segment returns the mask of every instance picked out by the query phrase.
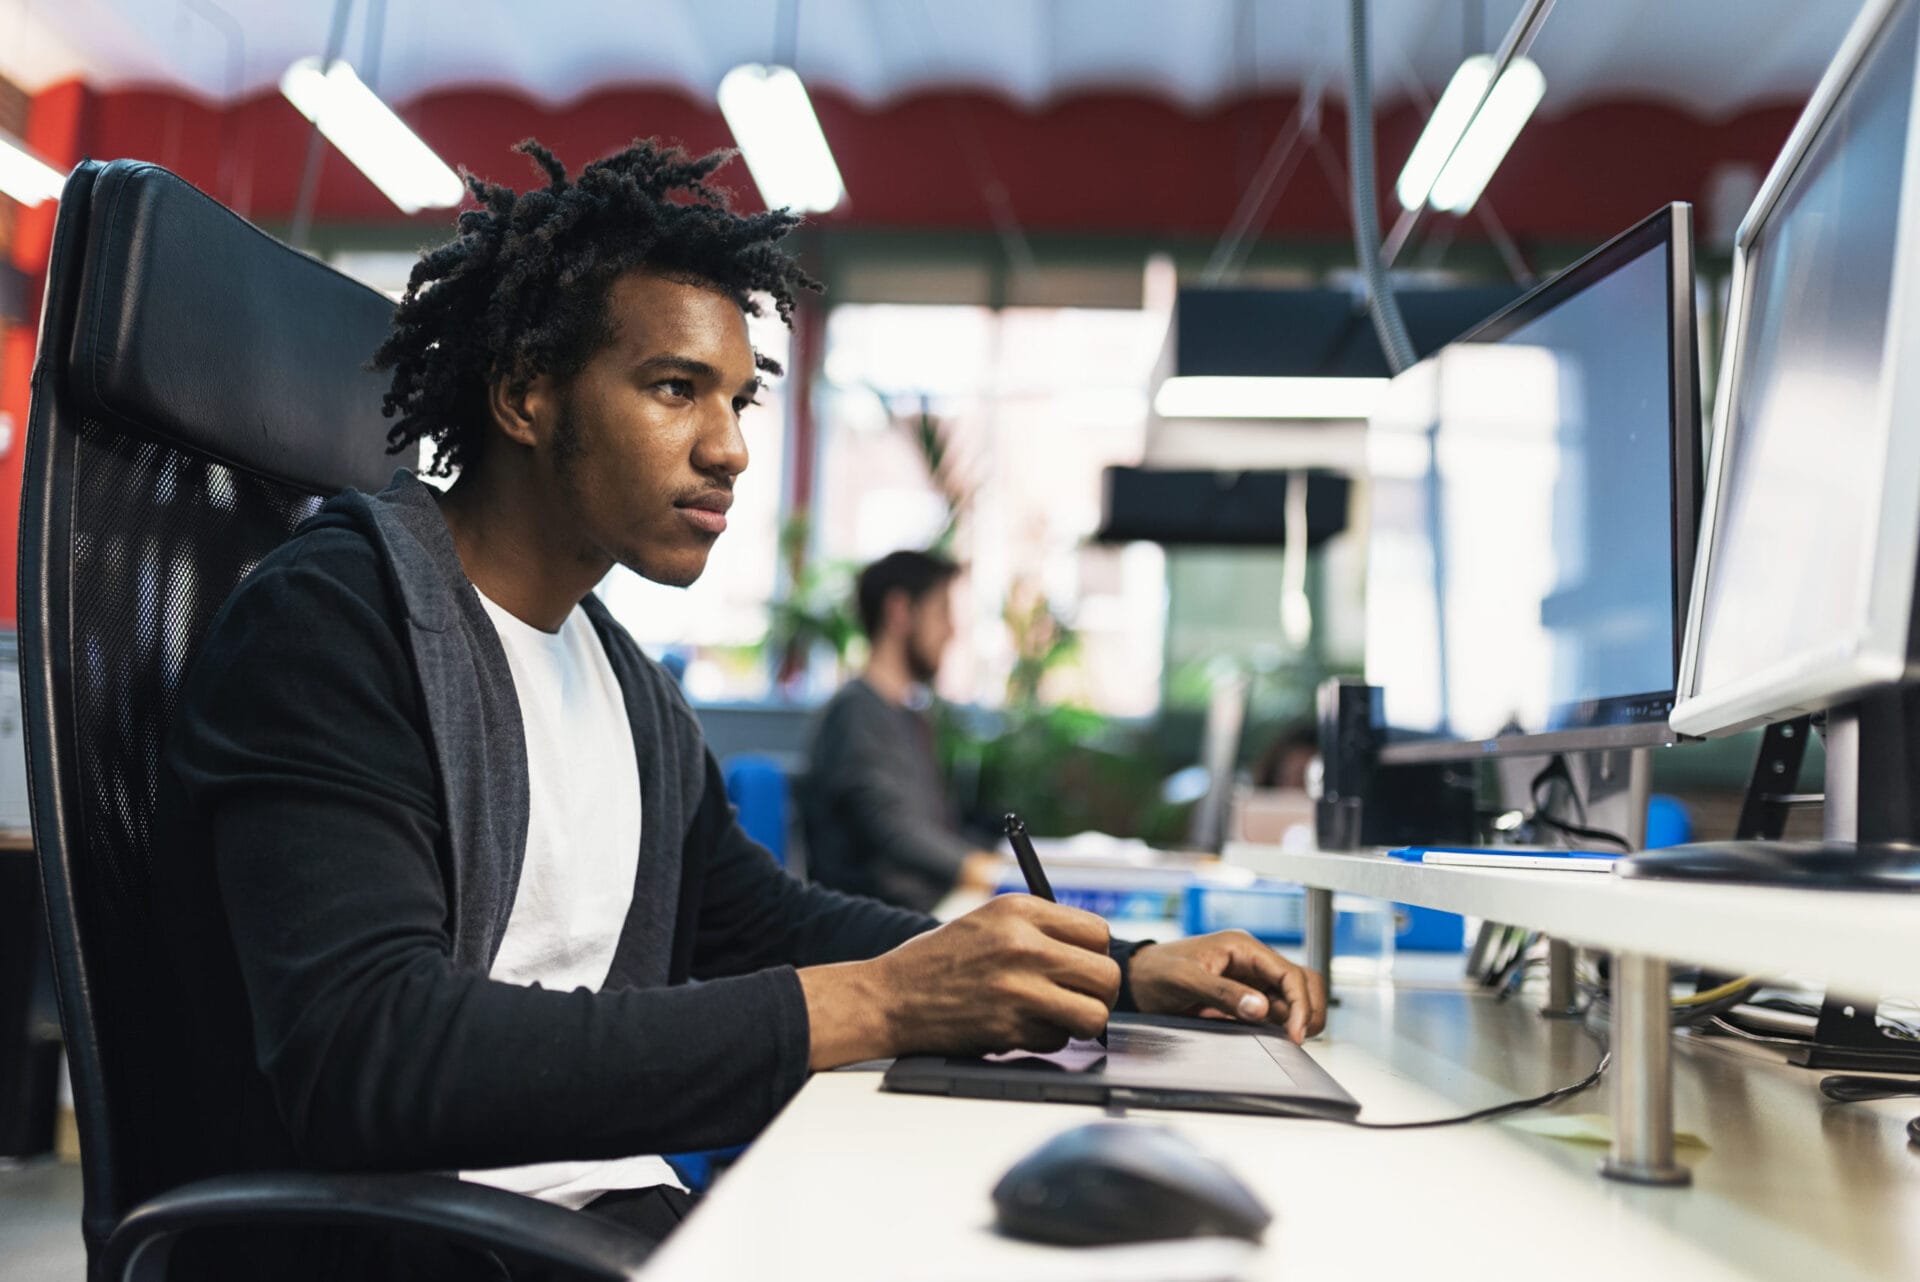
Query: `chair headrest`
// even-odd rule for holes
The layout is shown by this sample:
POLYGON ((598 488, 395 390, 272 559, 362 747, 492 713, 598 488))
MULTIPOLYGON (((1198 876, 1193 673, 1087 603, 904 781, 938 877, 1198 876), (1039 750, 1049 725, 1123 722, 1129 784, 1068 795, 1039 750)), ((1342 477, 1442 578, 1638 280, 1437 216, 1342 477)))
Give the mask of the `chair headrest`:
POLYGON ((68 364, 68 387, 80 412, 159 436, 244 470, 324 495, 351 486, 371 492, 382 489, 396 466, 413 460, 387 454, 381 399, 388 380, 366 366, 387 332, 394 305, 382 295, 274 239, 168 171, 152 164, 116 160, 100 168, 92 189, 85 261, 68 364))

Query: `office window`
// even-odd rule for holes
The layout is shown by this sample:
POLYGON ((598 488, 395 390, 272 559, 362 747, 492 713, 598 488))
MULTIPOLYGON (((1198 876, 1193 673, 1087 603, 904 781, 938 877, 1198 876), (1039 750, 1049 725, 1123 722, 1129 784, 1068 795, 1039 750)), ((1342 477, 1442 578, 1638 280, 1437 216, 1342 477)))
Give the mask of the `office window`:
POLYGON ((968 570, 955 592, 957 635, 941 674, 940 693, 950 700, 996 707, 1004 703, 1020 637, 1034 641, 1036 611, 1049 610, 1079 634, 1078 654, 1047 673, 1041 694, 1115 715, 1145 715, 1158 705, 1166 590, 1163 554, 1154 545, 1104 546, 1088 542, 1100 519, 1102 468, 1139 461, 1144 446, 1148 380, 1164 336, 1164 316, 1128 310, 870 304, 837 307, 828 322, 813 556, 826 563, 862 564, 899 547, 924 547, 941 534, 955 505, 959 513, 950 551, 968 570), (945 451, 941 478, 930 476, 920 423, 928 423, 945 451))

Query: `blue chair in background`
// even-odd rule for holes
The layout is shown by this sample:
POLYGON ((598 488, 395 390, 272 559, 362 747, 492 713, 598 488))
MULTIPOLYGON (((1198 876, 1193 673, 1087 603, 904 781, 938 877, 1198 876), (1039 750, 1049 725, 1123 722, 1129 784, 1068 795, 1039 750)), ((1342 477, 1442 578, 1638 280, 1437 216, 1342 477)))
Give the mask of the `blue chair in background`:
POLYGON ((729 758, 723 768, 724 783, 729 799, 737 809, 739 823, 746 834, 767 848, 781 865, 786 867, 791 796, 787 773, 774 758, 758 754, 741 754, 729 758))
MULTIPOLYGON (((783 867, 787 866, 790 789, 787 773, 773 757, 757 754, 741 754, 728 758, 723 767, 723 781, 730 802, 737 808, 739 823, 748 836, 768 849, 783 867)), ((664 1158, 690 1190, 704 1192, 720 1171, 744 1151, 745 1145, 725 1149, 668 1156, 664 1158)))
POLYGON ((1657 849, 1685 844, 1692 840, 1693 832, 1690 814, 1685 804, 1673 795, 1655 794, 1649 796, 1645 840, 1645 849, 1657 849))

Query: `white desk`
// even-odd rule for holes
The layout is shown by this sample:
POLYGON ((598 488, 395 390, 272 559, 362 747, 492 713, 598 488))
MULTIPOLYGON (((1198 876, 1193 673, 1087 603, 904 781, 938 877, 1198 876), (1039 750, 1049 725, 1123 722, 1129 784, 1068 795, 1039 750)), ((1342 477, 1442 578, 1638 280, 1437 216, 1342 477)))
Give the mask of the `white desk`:
POLYGON ((1228 859, 1266 875, 1298 880, 1307 887, 1308 963, 1325 969, 1331 937, 1331 895, 1336 891, 1372 894, 1543 930, 1557 939, 1613 952, 1614 1088, 1625 1100, 1611 1162, 1614 1173, 1668 1180, 1682 1177, 1672 1158, 1671 1101, 1667 1024, 1668 958, 1794 978, 1854 997, 1903 996, 1919 991, 1920 896, 1883 893, 1810 892, 1785 888, 1632 880, 1581 872, 1534 872, 1403 863, 1379 851, 1344 853, 1292 852, 1245 844, 1228 846, 1228 859))
MULTIPOLYGON (((1904 1125, 1920 1101, 1827 1105, 1814 1089, 1819 1075, 1786 1067, 1762 1049, 1681 1038, 1676 1048, 1677 1123, 1710 1143, 1711 1152, 1681 1151, 1696 1176, 1689 1189, 1647 1189, 1594 1178, 1599 1149, 1539 1138, 1498 1122, 1416 1132, 1369 1132, 1313 1121, 1142 1111, 1131 1118, 1173 1126, 1233 1167, 1274 1210, 1277 1220, 1243 1276, 1261 1279, 1415 1280, 1515 1278, 1714 1282, 1748 1278, 1827 1282, 1920 1278, 1920 1151, 1905 1144, 1904 1125)), ((1063 1128, 1099 1117, 1093 1108, 882 1094, 877 1073, 835 1073, 816 1076, 656 1257, 648 1277, 897 1280, 990 1279, 995 1282, 1071 1276, 1072 1252, 1011 1242, 992 1233, 989 1189, 1011 1162, 1063 1128)), ((1595 1047, 1577 1027, 1536 1017, 1533 1001, 1502 1003, 1463 991, 1349 987, 1314 1055, 1363 1102, 1365 1118, 1383 1121, 1439 1116, 1543 1090, 1585 1074, 1595 1047)), ((1552 1111, 1605 1113, 1608 1092, 1597 1087, 1552 1111)))
POLYGON ((1920 896, 1877 892, 1810 891, 1775 887, 1623 879, 1607 873, 1517 870, 1408 863, 1377 852, 1326 853, 1238 843, 1227 848, 1230 862, 1259 874, 1321 888, 1419 904, 1534 929, 1592 948, 1641 953, 1745 972, 1784 974, 1858 995, 1920 993, 1920 896))

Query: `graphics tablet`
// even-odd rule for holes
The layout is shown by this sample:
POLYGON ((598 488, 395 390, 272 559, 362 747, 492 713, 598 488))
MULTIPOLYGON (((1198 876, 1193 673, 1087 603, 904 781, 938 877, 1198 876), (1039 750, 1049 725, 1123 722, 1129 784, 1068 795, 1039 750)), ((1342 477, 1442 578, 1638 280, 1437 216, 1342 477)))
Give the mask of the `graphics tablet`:
POLYGON ((900 1092, 1167 1109, 1306 1116, 1354 1116, 1361 1105, 1277 1027, 1165 1016, 1115 1015, 1108 1025, 1108 1045, 1076 1040, 1060 1051, 1045 1055, 1018 1052, 986 1057, 911 1056, 897 1059, 883 1079, 883 1089, 900 1092))

